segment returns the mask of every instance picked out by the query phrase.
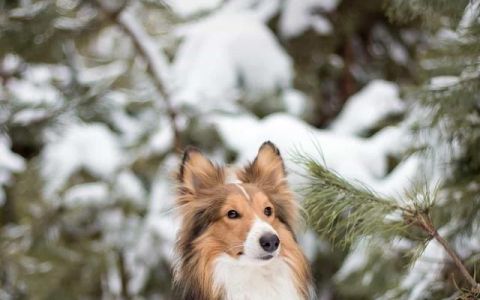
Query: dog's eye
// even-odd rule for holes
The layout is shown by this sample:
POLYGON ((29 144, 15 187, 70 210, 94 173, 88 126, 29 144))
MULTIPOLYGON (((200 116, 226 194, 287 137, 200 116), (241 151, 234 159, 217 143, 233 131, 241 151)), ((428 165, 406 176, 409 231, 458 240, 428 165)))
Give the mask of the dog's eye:
POLYGON ((227 214, 228 218, 233 219, 239 218, 240 216, 238 212, 234 210, 229 210, 227 214))
POLYGON ((266 207, 264 210, 264 214, 267 216, 271 216, 272 214, 272 208, 270 207, 266 207))

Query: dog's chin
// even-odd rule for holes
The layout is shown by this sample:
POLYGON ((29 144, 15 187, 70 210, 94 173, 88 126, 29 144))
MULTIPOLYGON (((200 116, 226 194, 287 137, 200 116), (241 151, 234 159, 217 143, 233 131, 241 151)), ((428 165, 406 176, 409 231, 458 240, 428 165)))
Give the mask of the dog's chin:
POLYGON ((242 252, 243 253, 239 253, 238 257, 239 261, 247 263, 247 264, 264 265, 268 264, 275 260, 279 255, 279 253, 278 252, 270 253, 264 253, 257 255, 249 255, 242 252))

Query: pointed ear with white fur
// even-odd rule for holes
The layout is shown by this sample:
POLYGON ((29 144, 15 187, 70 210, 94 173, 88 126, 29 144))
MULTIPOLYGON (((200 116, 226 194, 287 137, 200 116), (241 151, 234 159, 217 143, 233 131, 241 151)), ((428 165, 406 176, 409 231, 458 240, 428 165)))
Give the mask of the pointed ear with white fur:
POLYGON ((224 172, 222 168, 215 165, 196 148, 190 146, 185 149, 178 176, 178 181, 180 185, 180 194, 198 194, 199 191, 215 187, 224 183, 224 172))
POLYGON ((247 183, 254 183, 261 187, 270 189, 279 187, 286 184, 286 174, 282 157, 277 147, 272 142, 268 141, 262 144, 254 161, 237 174, 241 181, 247 183))

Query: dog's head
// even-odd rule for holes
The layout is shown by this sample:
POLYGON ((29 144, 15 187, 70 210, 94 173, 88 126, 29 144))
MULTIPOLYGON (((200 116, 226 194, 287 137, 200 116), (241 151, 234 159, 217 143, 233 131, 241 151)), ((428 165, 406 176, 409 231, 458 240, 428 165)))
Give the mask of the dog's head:
POLYGON ((188 255, 194 250, 210 256, 225 254, 242 261, 257 263, 265 263, 278 256, 284 255, 295 243, 293 231, 296 225, 298 209, 286 182, 284 164, 279 151, 272 142, 265 142, 260 148, 254 161, 237 172, 238 183, 232 183, 226 182, 226 169, 213 163, 198 150, 194 148, 188 148, 185 152, 178 176, 179 186, 179 193, 178 202, 183 220, 178 243, 179 249, 183 255, 188 255))

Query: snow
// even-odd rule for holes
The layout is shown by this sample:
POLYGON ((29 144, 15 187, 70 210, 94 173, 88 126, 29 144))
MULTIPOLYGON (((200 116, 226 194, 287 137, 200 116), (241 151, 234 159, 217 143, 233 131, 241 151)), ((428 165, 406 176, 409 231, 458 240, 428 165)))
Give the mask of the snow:
MULTIPOLYGON (((120 14, 119 21, 134 40, 147 60, 155 79, 165 84, 170 82, 170 72, 168 60, 158 45, 145 31, 142 25, 138 21, 134 14, 137 5, 131 5, 120 14)), ((165 85, 164 87, 167 91, 170 89, 169 85, 165 85)))
POLYGON ((103 236, 106 244, 114 249, 123 250, 134 247, 141 232, 141 218, 137 215, 127 215, 121 208, 117 207, 109 210, 104 210, 100 211, 101 216, 97 219, 100 221, 100 227, 105 233, 103 236))
POLYGON ((136 206, 143 207, 145 206, 146 191, 145 191, 139 178, 130 171, 126 170, 120 173, 117 178, 113 193, 116 198, 123 199, 127 199, 136 206))
POLYGON ((314 30, 316 32, 321 35, 327 35, 331 33, 332 33, 333 29, 332 25, 328 19, 318 15, 311 19, 311 26, 314 30))
POLYGON ((359 92, 347 100, 346 104, 339 115, 331 125, 330 127, 333 131, 344 134, 360 134, 367 130, 372 128, 384 119, 390 115, 395 115, 404 112, 406 107, 399 96, 399 89, 396 84, 382 80, 373 80, 359 92))
POLYGON ((439 90, 447 88, 456 85, 460 80, 460 78, 456 76, 436 76, 438 77, 433 77, 430 79, 429 88, 432 90, 439 90))
POLYGON ((297 116, 301 116, 306 112, 308 104, 307 102, 308 100, 306 95, 300 91, 295 89, 287 89, 283 94, 282 98, 287 112, 292 115, 297 116))
POLYGON ((298 36, 310 28, 314 29, 318 33, 324 35, 330 34, 332 31, 332 25, 325 17, 316 12, 318 11, 329 12, 333 10, 337 7, 339 0, 304 0, 300 1, 296 0, 287 0, 284 5, 280 18, 279 25, 281 35, 286 38, 290 38, 298 36))
POLYGON ((124 74, 127 69, 127 65, 121 61, 115 61, 108 64, 96 66, 91 68, 83 68, 79 70, 78 78, 79 82, 86 85, 91 84, 97 83, 103 80, 113 80, 124 74))
POLYGON ((116 26, 107 26, 100 31, 97 37, 93 40, 89 46, 89 48, 94 55, 105 60, 109 60, 113 57, 120 59, 125 59, 131 56, 133 52, 133 46, 132 44, 121 30, 116 26))
POLYGON ((202 111, 214 109, 231 107, 231 101, 239 97, 241 93, 245 93, 249 96, 254 97, 275 92, 290 85, 292 76, 292 61, 280 46, 271 32, 262 22, 249 13, 226 13, 213 16, 199 22, 184 27, 177 33, 184 37, 173 63, 174 95, 175 102, 190 105, 201 103, 198 107, 202 111))
POLYGON ((264 23, 266 23, 274 17, 278 12, 280 8, 280 0, 231 0, 225 2, 223 6, 215 13, 218 14, 245 13, 248 13, 264 23))
POLYGON ((104 124, 96 123, 88 124, 74 124, 66 126, 61 135, 47 145, 42 154, 42 162, 41 171, 42 175, 47 181, 45 185, 44 191, 47 198, 52 196, 62 188, 71 175, 83 169, 92 175, 107 180, 113 176, 121 166, 125 158, 116 136, 104 124))
POLYGON ((286 164, 287 168, 292 170, 292 181, 298 183, 299 177, 294 175, 304 170, 290 159, 298 149, 304 154, 319 158, 323 157, 328 168, 332 169, 348 179, 357 180, 366 184, 378 192, 396 196, 402 194, 416 174, 415 160, 408 160, 399 166, 398 173, 387 174, 387 156, 395 153, 406 146, 403 135, 407 134, 403 128, 387 128, 385 132, 381 131, 369 139, 346 135, 340 135, 328 130, 319 130, 288 114, 277 113, 260 120, 252 116, 229 116, 215 115, 210 118, 211 122, 216 126, 227 147, 238 153, 237 163, 243 163, 254 158, 260 145, 266 140, 270 140, 278 146, 287 160, 286 164), (392 181, 395 177, 399 181, 392 181))
MULTIPOLYGON (((75 30, 79 28, 87 26, 89 22, 93 21, 93 18, 97 16, 97 12, 94 8, 86 6, 82 6, 76 14, 72 17, 57 17, 53 23, 53 26, 59 29, 66 30, 75 30)), ((61 2, 63 1, 58 1, 61 2)))
POLYGON ((10 140, 4 135, 0 133, 0 208, 5 201, 5 193, 3 189, 5 186, 11 184, 12 178, 12 173, 17 173, 21 172, 25 169, 26 165, 25 160, 20 156, 14 153, 10 150, 11 144, 10 140))
POLYGON ((334 278, 338 281, 342 281, 348 278, 347 277, 364 268, 368 262, 367 257, 368 257, 370 246, 367 240, 361 240, 349 253, 343 262, 341 267, 336 273, 334 278))
POLYGON ((184 0, 180 1, 176 0, 166 0, 166 2, 173 11, 175 13, 181 17, 186 18, 207 11, 209 11, 219 6, 222 2, 222 0, 184 0))
POLYGON ((37 84, 24 80, 14 78, 14 79, 7 81, 7 89, 13 96, 18 101, 23 104, 32 106, 33 105, 39 105, 44 104, 49 105, 58 104, 58 99, 62 99, 61 95, 56 88, 48 84, 44 85, 37 84))
POLYGON ((432 283, 437 280, 442 273, 443 263, 446 258, 446 252, 436 240, 431 240, 428 244, 423 253, 410 270, 407 276, 401 281, 401 287, 408 291, 409 291, 408 300, 426 299, 424 298, 429 295, 431 282, 432 283))
POLYGON ((166 119, 160 122, 160 126, 156 131, 151 137, 149 141, 149 147, 153 153, 164 153, 168 151, 173 143, 174 138, 170 123, 168 123, 166 119))
MULTIPOLYGON (((34 107, 42 106, 45 107, 55 107, 64 102, 63 96, 56 85, 64 85, 70 81, 71 75, 67 67, 58 65, 36 64, 31 64, 25 71, 21 73, 21 77, 15 77, 11 78, 6 82, 5 89, 8 94, 15 100, 15 104, 23 106, 34 107)), ((15 64, 14 62, 8 64, 15 64)))
POLYGON ((7 74, 12 73, 19 68, 22 62, 21 58, 17 55, 11 53, 7 53, 3 58, 1 62, 0 60, 0 70, 2 70, 2 72, 7 74))
POLYGON ((47 115, 48 117, 48 113, 49 112, 44 109, 38 109, 35 108, 31 109, 25 109, 18 112, 14 114, 13 119, 13 123, 23 125, 21 126, 26 126, 30 124, 30 123, 34 123, 45 118, 47 115))
POLYGON ((68 207, 81 207, 103 205, 107 203, 109 199, 109 190, 107 184, 103 182, 96 182, 92 183, 88 183, 80 184, 74 186, 70 188, 65 192, 64 199, 64 204, 68 207))
POLYGON ((173 211, 175 196, 175 183, 164 174, 171 174, 173 170, 177 168, 178 162, 176 157, 171 156, 166 159, 165 164, 159 168, 158 172, 153 181, 153 185, 149 200, 149 205, 147 210, 147 214, 140 226, 139 234, 136 239, 133 247, 131 247, 127 257, 127 266, 130 271, 131 277, 129 284, 129 290, 133 293, 137 293, 146 283, 151 266, 155 266, 161 258, 166 258, 172 262, 174 258, 173 247, 180 221, 177 214, 173 211))
POLYGON ((468 4, 465 9, 464 13, 461 20, 460 21, 457 29, 460 33, 465 32, 476 22, 479 22, 480 18, 479 19, 480 13, 480 0, 470 0, 468 4))

